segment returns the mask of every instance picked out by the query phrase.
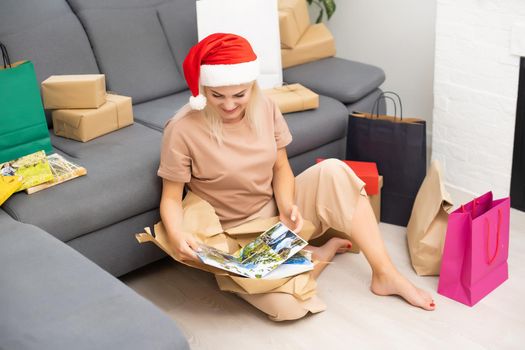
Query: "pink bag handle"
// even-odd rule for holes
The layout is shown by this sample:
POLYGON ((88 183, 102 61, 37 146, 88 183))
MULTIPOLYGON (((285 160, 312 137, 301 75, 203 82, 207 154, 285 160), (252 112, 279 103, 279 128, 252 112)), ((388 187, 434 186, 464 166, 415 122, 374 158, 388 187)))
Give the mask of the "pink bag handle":
POLYGON ((498 209, 498 216, 497 235, 496 248, 493 256, 491 258, 490 253, 489 245, 490 231, 490 224, 488 218, 485 218, 485 222, 487 227, 487 236, 486 242, 487 252, 487 261, 488 265, 491 265, 495 259, 498 254, 499 250, 500 235, 501 217, 502 216, 501 209, 498 209))
MULTIPOLYGON (((479 204, 479 203, 477 198, 473 200, 472 205, 472 215, 470 215, 474 218, 475 217, 476 205, 479 204)), ((461 209, 464 214, 466 210, 465 209, 464 205, 461 205, 461 209)))

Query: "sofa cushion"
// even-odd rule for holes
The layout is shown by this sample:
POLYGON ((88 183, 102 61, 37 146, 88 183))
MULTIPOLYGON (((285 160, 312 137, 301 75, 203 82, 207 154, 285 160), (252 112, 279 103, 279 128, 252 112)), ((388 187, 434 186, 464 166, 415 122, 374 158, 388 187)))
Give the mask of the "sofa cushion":
POLYGON ((378 67, 353 61, 335 57, 328 58, 304 64, 283 70, 283 80, 288 83, 299 83, 320 94, 332 97, 346 104, 352 103, 357 101, 377 88, 384 82, 385 78, 384 71, 378 67))
POLYGON ((349 114, 356 112, 360 112, 371 113, 373 107, 376 114, 378 107, 379 109, 379 114, 386 114, 386 107, 385 100, 381 99, 378 104, 379 106, 374 108, 374 105, 377 99, 381 96, 382 90, 380 89, 376 89, 358 101, 354 103, 348 104, 346 106, 348 110, 349 114))
MULTIPOLYGON (((288 113, 284 115, 293 136, 293 141, 287 148, 289 157, 311 150, 328 143, 345 137, 348 120, 348 111, 341 102, 325 96, 320 96, 320 105, 318 109, 292 113, 288 113)), ((188 89, 187 91, 152 101, 135 105, 134 110, 135 117, 139 122, 157 130, 162 131, 167 120, 173 116, 177 110, 187 103, 190 95, 188 89)))
POLYGON ((195 0, 178 0, 159 6, 157 9, 161 23, 166 34, 172 52, 178 65, 180 72, 183 72, 182 65, 185 58, 191 47, 198 42, 196 11, 195 0))
MULTIPOLYGON (((34 64, 38 82, 40 82, 54 74, 78 74, 99 73, 98 67, 89 42, 80 22, 64 0, 50 0, 46 1, 34 0, 3 0, 0 12, 0 41, 4 43, 8 49, 12 62, 20 60, 31 60, 34 64)), ((51 126, 51 119, 48 113, 48 125, 51 126)))
POLYGON ((177 110, 183 106, 188 102, 191 95, 189 90, 184 91, 165 97, 142 103, 134 105, 134 118, 139 122, 149 127, 159 131, 163 131, 165 123, 175 114, 177 110))
POLYGON ((0 224, 2 228, 0 250, 0 282, 0 349, 54 349, 188 349, 188 344, 175 322, 148 301, 77 252, 39 228, 14 221, 4 212, 0 211, 0 224))
POLYGON ((156 9, 152 8, 95 8, 81 9, 77 12, 88 34, 101 71, 106 74, 106 80, 108 89, 122 95, 132 96, 134 104, 171 94, 186 88, 186 85, 178 70, 177 65, 170 50, 167 39, 160 24, 156 9))
POLYGON ((345 106, 340 102, 332 98, 320 95, 318 109, 285 114, 286 121, 293 136, 293 140, 291 144, 286 147, 289 158, 317 148, 324 145, 342 138, 346 137, 347 126, 348 122, 348 112, 345 106))
POLYGON ((181 1, 179 0, 66 0, 70 5, 76 12, 85 9, 97 9, 134 8, 155 7, 167 1, 181 1))
POLYGON ((85 167, 89 171, 87 175, 30 195, 23 193, 15 194, 3 204, 3 209, 19 221, 39 226, 64 242, 158 207, 160 200, 161 182, 155 173, 159 165, 161 133, 139 124, 135 124, 85 143, 50 135, 54 148, 71 160, 85 167))
MULTIPOLYGON (((346 137, 346 133, 348 120, 348 111, 342 103, 332 98, 324 96, 320 96, 320 105, 318 109, 285 114, 284 117, 287 122, 293 137, 293 142, 287 148, 290 157, 300 154, 339 139, 346 137)), ((188 89, 187 91, 151 101, 139 104, 134 106, 135 120, 157 130, 162 131, 167 120, 173 116, 177 110, 187 103, 190 95, 188 89)))

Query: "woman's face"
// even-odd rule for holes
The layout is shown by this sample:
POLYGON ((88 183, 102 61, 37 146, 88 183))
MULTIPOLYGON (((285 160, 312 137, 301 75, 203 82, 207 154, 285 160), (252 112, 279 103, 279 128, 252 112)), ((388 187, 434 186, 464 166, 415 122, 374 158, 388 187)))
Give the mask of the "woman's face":
POLYGON ((229 123, 241 120, 244 115, 247 104, 250 100, 253 82, 244 84, 218 87, 205 87, 205 95, 208 103, 217 109, 224 123, 229 123))

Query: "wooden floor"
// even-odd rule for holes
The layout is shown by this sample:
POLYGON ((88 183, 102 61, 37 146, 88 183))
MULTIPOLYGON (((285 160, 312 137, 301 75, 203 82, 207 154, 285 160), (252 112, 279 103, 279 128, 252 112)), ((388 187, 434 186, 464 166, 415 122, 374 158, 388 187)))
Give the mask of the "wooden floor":
POLYGON ((511 226, 509 266, 510 279, 472 308, 436 294, 438 277, 418 277, 411 268, 405 240, 405 228, 386 224, 380 224, 381 231, 393 260, 400 271, 416 284, 432 292, 438 308, 433 312, 426 312, 410 306, 398 297, 377 297, 369 291, 370 269, 363 255, 347 253, 336 257, 333 264, 327 267, 318 280, 318 294, 326 303, 328 307, 326 311, 295 321, 276 323, 267 319, 265 315, 234 295, 219 291, 212 275, 183 266, 169 259, 165 259, 124 276, 121 280, 170 315, 178 324, 188 339, 192 349, 369 349, 525 349, 525 281, 525 213, 511 209, 511 226))

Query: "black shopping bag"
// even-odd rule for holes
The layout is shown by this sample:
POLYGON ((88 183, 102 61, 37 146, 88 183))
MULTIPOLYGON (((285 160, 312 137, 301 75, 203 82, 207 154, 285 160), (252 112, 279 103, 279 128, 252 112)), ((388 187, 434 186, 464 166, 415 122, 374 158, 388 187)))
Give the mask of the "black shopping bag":
POLYGON ((353 112, 349 118, 349 128, 347 140, 347 159, 372 162, 376 162, 380 173, 385 178, 381 194, 381 221, 402 226, 407 226, 413 204, 419 188, 426 174, 426 124, 425 120, 414 118, 403 118, 401 99, 394 92, 383 92, 376 101, 370 113, 353 112), (388 99, 394 101, 395 113, 397 116, 397 105, 391 95, 398 99, 400 110, 400 117, 375 114, 373 114, 381 99, 388 99))

